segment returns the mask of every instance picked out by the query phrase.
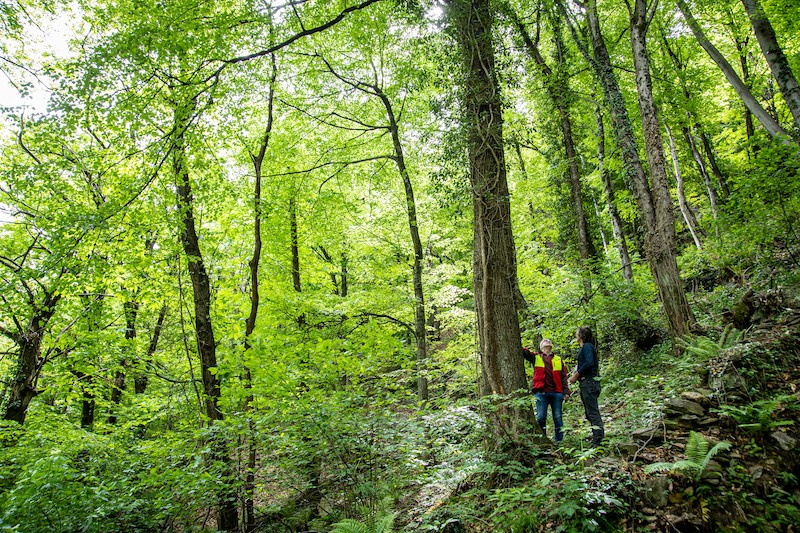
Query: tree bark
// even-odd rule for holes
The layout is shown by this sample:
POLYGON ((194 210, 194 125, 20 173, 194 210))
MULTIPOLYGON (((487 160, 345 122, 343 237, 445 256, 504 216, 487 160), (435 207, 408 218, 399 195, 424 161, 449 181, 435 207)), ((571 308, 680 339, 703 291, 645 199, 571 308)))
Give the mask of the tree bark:
POLYGON ((687 301, 677 265, 677 248, 672 199, 669 190, 660 126, 653 96, 649 60, 646 44, 646 35, 649 23, 647 0, 635 0, 631 16, 631 41, 637 91, 651 182, 652 224, 646 233, 649 237, 648 256, 656 268, 652 269, 673 337, 682 337, 695 325, 695 319, 687 301))
POLYGON ((761 106, 724 57, 705 35, 702 29, 693 16, 685 0, 676 0, 679 7, 687 23, 701 46, 718 66, 741 99, 743 100, 747 108, 760 122, 771 137, 787 136, 787 133, 767 111, 761 106))
POLYGON ((3 419, 23 425, 31 401, 37 393, 36 385, 43 362, 41 356, 41 347, 46 327, 56 310, 56 306, 62 297, 61 293, 52 289, 45 292, 39 305, 34 303, 31 317, 23 331, 12 338, 18 349, 17 367, 12 380, 8 385, 8 392, 3 413, 3 419))
MULTIPOLYGON (((474 219, 474 286, 481 368, 480 391, 482 395, 495 394, 505 396, 525 388, 526 384, 515 295, 517 273, 503 143, 503 123, 500 89, 496 74, 492 38, 493 17, 489 0, 456 0, 451 4, 464 64, 464 115, 469 156, 474 219)), ((497 446, 507 437, 514 439, 519 436, 523 412, 500 405, 492 421, 497 446)))
POLYGON ((679 207, 687 227, 693 239, 698 250, 702 249, 702 243, 699 237, 699 224, 698 224, 691 207, 686 199, 682 174, 675 146, 674 138, 668 125, 664 124, 668 135, 669 144, 676 180, 679 204, 679 207))
POLYGON ((606 194, 607 205, 612 224, 612 229, 617 249, 620 257, 620 261, 624 279, 629 281, 633 280, 633 275, 631 261, 623 228, 623 224, 615 205, 615 194, 611 178, 605 164, 605 131, 602 114, 597 110, 596 117, 598 128, 598 166, 599 170, 606 194))
POLYGON ((796 131, 800 132, 800 88, 783 51, 777 40, 775 32, 759 0, 741 0, 744 6, 763 54, 782 93, 789 109, 794 119, 796 131))
MULTIPOLYGON (((185 134, 191 122, 192 115, 196 107, 196 101, 177 103, 174 112, 174 127, 171 150, 174 176, 176 181, 178 211, 182 219, 182 246, 187 259, 190 278, 192 283, 195 317, 195 335, 200 358, 205 410, 205 415, 210 426, 223 419, 223 414, 218 405, 221 395, 220 383, 216 375, 216 347, 211 316, 211 291, 210 282, 202 256, 193 213, 193 197, 188 166, 185 134)), ((222 531, 236 531, 238 527, 235 492, 225 487, 219 495, 219 507, 218 528, 222 531)), ((212 441, 213 459, 229 465, 225 443, 220 439, 216 438, 212 441)))

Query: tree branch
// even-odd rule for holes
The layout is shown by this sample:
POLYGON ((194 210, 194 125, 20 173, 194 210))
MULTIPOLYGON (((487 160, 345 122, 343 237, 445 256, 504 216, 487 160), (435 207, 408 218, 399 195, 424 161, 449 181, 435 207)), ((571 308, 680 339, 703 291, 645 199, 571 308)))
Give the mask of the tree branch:
POLYGON ((18 135, 18 142, 21 147, 38 165, 43 165, 40 159, 28 149, 23 140, 24 120, 24 114, 20 114, 20 127, 18 135))
POLYGON ((364 0, 362 3, 351 6, 342 10, 337 16, 323 24, 297 33, 287 39, 268 48, 257 52, 224 60, 222 65, 212 74, 202 81, 207 82, 218 77, 227 66, 266 56, 288 46, 294 42, 305 37, 321 32, 335 25, 345 18, 348 14, 365 8, 381 0, 364 0))

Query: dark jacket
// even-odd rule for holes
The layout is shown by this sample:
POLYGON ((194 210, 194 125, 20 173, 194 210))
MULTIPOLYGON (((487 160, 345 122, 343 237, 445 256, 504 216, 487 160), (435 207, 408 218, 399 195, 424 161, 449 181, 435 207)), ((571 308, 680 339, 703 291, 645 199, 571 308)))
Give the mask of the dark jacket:
POLYGON ((596 348, 592 343, 584 343, 577 355, 577 367, 576 369, 580 377, 579 379, 592 378, 599 376, 599 361, 596 348))

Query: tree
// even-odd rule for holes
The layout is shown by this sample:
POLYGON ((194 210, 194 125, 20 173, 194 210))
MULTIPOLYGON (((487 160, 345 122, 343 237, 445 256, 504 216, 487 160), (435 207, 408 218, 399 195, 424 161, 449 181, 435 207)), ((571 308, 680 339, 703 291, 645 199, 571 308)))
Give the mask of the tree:
POLYGON ((787 59, 779 43, 774 30, 759 0, 741 0, 744 6, 764 56, 781 91, 794 119, 796 131, 800 134, 800 88, 787 59))
POLYGON ((416 344, 418 396, 421 401, 428 401, 428 382, 425 372, 427 357, 427 334, 426 325, 425 294, 423 286, 423 245, 420 237, 414 188, 404 153, 397 113, 391 99, 382 86, 383 81, 378 78, 378 72, 383 70, 383 66, 372 65, 374 77, 370 82, 341 74, 326 59, 322 59, 328 71, 344 84, 379 101, 385 113, 385 124, 373 126, 374 130, 384 130, 390 134, 393 154, 389 157, 395 164, 403 185, 410 238, 413 251, 412 282, 415 301, 414 328, 416 344))
POLYGON ((539 33, 537 28, 537 42, 533 39, 519 16, 506 4, 505 8, 523 41, 526 51, 540 69, 551 105, 557 110, 568 171, 572 205, 577 232, 577 243, 584 279, 585 297, 588 301, 591 290, 591 285, 587 270, 588 261, 595 255, 594 245, 588 228, 587 217, 584 211, 582 186, 576 145, 573 135, 573 120, 569 106, 573 98, 569 86, 567 75, 564 71, 564 54, 560 26, 554 27, 553 32, 559 64, 557 73, 549 66, 539 49, 538 37, 539 33))
POLYGON ((771 137, 781 136, 788 137, 787 133, 778 123, 760 104, 753 96, 747 86, 742 81, 725 58, 706 36, 703 30, 693 15, 685 0, 676 0, 679 7, 686 21, 699 43, 718 66, 741 99, 743 100, 747 108, 759 121, 771 137))
MULTIPOLYGON (((653 101, 648 59, 644 39, 649 21, 645 4, 637 2, 630 14, 633 56, 636 67, 636 81, 643 126, 651 170, 652 188, 649 183, 640 159, 631 121, 625 103, 600 27, 596 0, 590 0, 587 5, 586 18, 593 54, 589 52, 588 47, 575 25, 570 25, 574 40, 592 67, 599 81, 612 117, 612 128, 623 159, 627 183, 636 200, 644 227, 644 239, 647 258, 671 332, 677 338, 689 332, 695 321, 687 302, 676 259, 677 254, 671 198, 667 184, 658 121, 653 101)), ((570 18, 563 3, 559 3, 560 12, 570 18)))
MULTIPOLYGON (((494 16, 488 0, 455 0, 450 5, 452 24, 457 35, 464 64, 463 98, 465 127, 470 166, 470 183, 472 188, 474 249, 473 284, 480 351, 481 380, 479 390, 482 395, 508 396, 525 387, 525 379, 516 302, 516 260, 510 213, 510 204, 503 145, 503 121, 500 89, 495 68, 492 34, 494 16)), ((504 434, 514 437, 519 436, 521 412, 500 408, 495 424, 498 440, 504 434)))
POLYGON ((684 183, 675 145, 674 138, 668 124, 665 123, 673 165, 676 180, 679 208, 689 231, 695 244, 698 249, 702 248, 700 237, 701 230, 695 216, 692 208, 687 201, 685 192, 684 183))
POLYGON ((598 131, 597 135, 598 143, 597 149, 598 155, 598 168, 606 195, 606 200, 609 213, 612 223, 612 230, 620 258, 620 261, 624 279, 629 281, 633 280, 633 272, 628 248, 623 227, 622 221, 615 204, 615 193, 611 178, 610 173, 606 166, 605 133, 604 119, 601 112, 598 108, 596 111, 596 119, 598 131))

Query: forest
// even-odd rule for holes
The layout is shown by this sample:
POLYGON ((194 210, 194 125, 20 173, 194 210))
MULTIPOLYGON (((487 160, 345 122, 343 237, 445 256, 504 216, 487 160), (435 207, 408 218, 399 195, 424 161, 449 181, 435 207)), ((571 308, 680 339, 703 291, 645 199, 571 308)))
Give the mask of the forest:
POLYGON ((800 526, 800 90, 800 2, 786 0, 2 0, 0 15, 0 532, 474 533, 483 532, 796 532, 800 526), (540 352, 547 339, 571 382, 563 401, 563 437, 537 415, 540 352), (580 375, 587 343, 596 347, 599 376, 580 375), (601 425, 588 421, 590 386, 598 388, 601 425))

